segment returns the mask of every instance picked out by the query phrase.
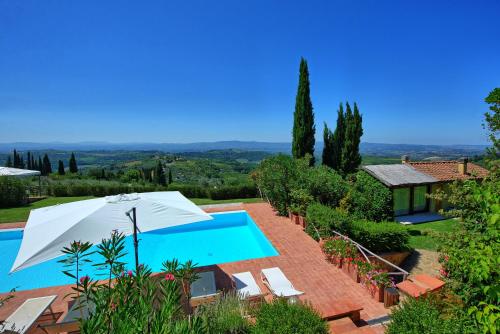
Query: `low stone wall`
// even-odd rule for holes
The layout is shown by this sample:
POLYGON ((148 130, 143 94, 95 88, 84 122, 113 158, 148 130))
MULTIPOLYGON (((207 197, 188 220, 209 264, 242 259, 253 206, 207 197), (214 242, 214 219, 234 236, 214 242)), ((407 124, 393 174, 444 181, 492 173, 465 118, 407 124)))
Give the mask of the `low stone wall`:
MULTIPOLYGON (((410 254, 409 250, 402 252, 390 252, 379 254, 377 255, 384 259, 392 263, 397 266, 400 266, 404 261, 410 254)), ((385 263, 379 260, 375 257, 373 256, 369 256, 371 262, 380 264, 382 267, 392 272, 394 268, 391 267, 385 263)))

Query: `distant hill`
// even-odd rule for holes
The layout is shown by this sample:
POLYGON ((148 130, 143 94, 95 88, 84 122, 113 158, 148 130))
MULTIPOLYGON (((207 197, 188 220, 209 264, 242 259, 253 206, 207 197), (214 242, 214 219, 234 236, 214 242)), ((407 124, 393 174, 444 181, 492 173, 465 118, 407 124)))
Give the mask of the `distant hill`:
MULTIPOLYGON (((235 141, 220 141, 216 142, 180 143, 124 143, 90 142, 69 143, 61 142, 40 143, 28 142, 0 143, 0 153, 10 153, 14 148, 20 151, 36 151, 51 150, 74 151, 149 151, 179 153, 218 151, 217 155, 221 155, 223 150, 254 151, 273 153, 291 153, 291 143, 279 142, 235 141)), ((483 154, 487 146, 483 145, 432 145, 398 144, 370 143, 363 142, 360 148, 362 155, 381 157, 398 158, 402 155, 407 154, 414 160, 431 159, 454 159, 463 156, 474 156, 483 154)), ((316 144, 316 154, 321 155, 323 143, 321 142, 316 144)))

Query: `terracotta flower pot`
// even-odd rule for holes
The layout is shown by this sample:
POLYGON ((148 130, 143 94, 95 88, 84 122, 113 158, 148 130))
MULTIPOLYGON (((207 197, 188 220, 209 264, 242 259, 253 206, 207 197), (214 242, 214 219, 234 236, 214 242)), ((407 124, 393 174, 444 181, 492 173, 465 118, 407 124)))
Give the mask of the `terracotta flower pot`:
POLYGON ((379 302, 383 302, 384 300, 384 287, 382 286, 378 286, 371 284, 370 284, 368 288, 369 292, 373 299, 377 300, 379 302))
POLYGON ((305 217, 304 217, 300 215, 298 217, 299 225, 303 228, 305 229, 305 217))
POLYGON ((360 276, 358 272, 357 265, 353 263, 350 263, 349 268, 349 276, 354 282, 359 283, 360 281, 360 276))

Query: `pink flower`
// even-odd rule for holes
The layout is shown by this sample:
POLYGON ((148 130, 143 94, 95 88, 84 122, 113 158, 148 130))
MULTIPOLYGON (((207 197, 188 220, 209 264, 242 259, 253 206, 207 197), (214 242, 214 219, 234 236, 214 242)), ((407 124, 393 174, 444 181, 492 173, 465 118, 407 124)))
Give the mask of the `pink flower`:
POLYGON ((133 273, 130 269, 127 273, 129 277, 132 277, 133 275, 133 273))
POLYGON ((82 285, 89 281, 90 280, 89 276, 81 276, 79 280, 82 285))
POLYGON ((170 281, 176 280, 175 279, 175 278, 173 274, 171 273, 167 273, 165 276, 165 280, 170 281))

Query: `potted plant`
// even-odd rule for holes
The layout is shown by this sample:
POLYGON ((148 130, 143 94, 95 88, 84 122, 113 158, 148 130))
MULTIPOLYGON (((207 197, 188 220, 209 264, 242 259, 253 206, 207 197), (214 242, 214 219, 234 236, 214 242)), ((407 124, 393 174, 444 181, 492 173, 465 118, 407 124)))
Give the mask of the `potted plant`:
POLYGON ((366 278, 365 285, 373 298, 380 302, 384 302, 384 289, 389 287, 393 287, 395 286, 394 282, 391 277, 389 277, 388 273, 380 269, 375 269, 370 271, 366 274, 366 278))
POLYGON ((367 273, 374 269, 373 265, 372 264, 361 259, 356 262, 359 279, 359 282, 364 285, 365 285, 366 281, 366 277, 367 273))
POLYGON ((304 229, 306 225, 305 217, 307 209, 310 203, 312 203, 314 199, 306 190, 302 189, 296 189, 291 191, 290 195, 291 199, 291 203, 290 207, 292 212, 292 215, 296 214, 295 223, 301 225, 304 229))
POLYGON ((347 249, 349 245, 349 241, 347 239, 337 236, 325 240, 322 246, 322 249, 326 256, 328 261, 336 265, 340 268, 342 268, 344 259, 347 253, 347 249))
POLYGON ((343 265, 342 270, 350 277, 355 281, 358 282, 357 278, 358 274, 357 275, 356 259, 358 255, 358 251, 356 246, 349 241, 347 239, 345 250, 343 256, 343 265))

